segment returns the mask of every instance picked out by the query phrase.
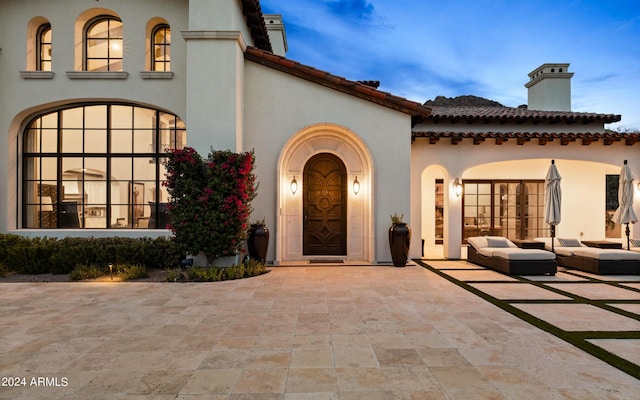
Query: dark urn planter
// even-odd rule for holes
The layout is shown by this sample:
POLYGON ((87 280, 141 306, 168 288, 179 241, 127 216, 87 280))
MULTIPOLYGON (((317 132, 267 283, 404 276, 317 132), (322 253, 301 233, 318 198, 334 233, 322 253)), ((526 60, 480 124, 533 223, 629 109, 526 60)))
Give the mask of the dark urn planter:
POLYGON ((269 231, 265 224, 251 224, 249 230, 248 230, 247 247, 250 258, 254 259, 264 264, 266 263, 266 258, 269 239, 269 231))
POLYGON ((406 223, 403 222, 399 223, 393 223, 389 230, 389 242, 391 254, 394 266, 399 267, 403 267, 407 264, 411 237, 411 230, 406 223))

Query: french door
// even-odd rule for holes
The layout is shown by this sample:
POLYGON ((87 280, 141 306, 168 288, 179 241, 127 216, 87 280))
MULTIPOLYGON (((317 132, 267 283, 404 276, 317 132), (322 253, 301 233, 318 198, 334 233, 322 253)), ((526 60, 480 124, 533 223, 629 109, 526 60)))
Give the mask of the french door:
POLYGON ((489 235, 496 236, 502 236, 512 239, 530 239, 549 235, 549 227, 544 222, 544 180, 479 180, 477 181, 465 181, 464 186, 463 209, 463 243, 468 237, 489 235))

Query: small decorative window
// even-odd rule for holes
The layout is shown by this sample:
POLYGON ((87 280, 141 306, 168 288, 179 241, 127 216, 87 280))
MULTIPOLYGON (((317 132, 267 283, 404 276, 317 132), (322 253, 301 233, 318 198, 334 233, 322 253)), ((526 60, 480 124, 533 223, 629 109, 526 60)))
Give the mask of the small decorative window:
POLYGON ((52 55, 52 32, 51 25, 48 23, 40 26, 38 29, 36 37, 36 70, 41 71, 51 71, 52 55))
POLYGON ((169 25, 165 24, 159 24, 153 29, 152 36, 152 42, 151 46, 152 50, 151 57, 151 69, 154 71, 170 71, 170 48, 171 34, 169 25))
POLYGON ((111 16, 100 16, 90 21, 85 30, 85 63, 84 67, 86 71, 94 71, 98 72, 107 71, 123 71, 123 24, 118 18, 111 16))

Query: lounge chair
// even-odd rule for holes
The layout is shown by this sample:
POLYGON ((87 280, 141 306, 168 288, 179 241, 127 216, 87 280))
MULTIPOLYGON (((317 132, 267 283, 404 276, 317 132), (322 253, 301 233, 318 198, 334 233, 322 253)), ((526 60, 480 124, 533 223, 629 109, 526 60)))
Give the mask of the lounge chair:
POLYGON ((525 275, 541 275, 546 274, 555 275, 557 271, 556 257, 554 253, 549 251, 536 249, 523 249, 519 248, 512 242, 504 237, 490 236, 467 237, 468 245, 468 251, 467 260, 476 264, 510 274, 525 275))
MULTIPOLYGON (((564 239, 554 238, 554 250, 557 256, 558 264, 563 267, 570 268, 602 275, 609 274, 625 275, 632 274, 640 274, 640 252, 616 249, 605 249, 586 246, 576 239, 564 239)), ((545 242, 545 249, 551 250, 551 238, 535 238, 534 240, 545 242)))

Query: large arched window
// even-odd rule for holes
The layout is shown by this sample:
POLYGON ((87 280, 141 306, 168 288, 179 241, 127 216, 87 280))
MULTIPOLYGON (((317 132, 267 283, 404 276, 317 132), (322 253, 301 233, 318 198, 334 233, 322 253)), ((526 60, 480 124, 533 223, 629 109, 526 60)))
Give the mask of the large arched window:
POLYGON ((168 194, 163 184, 166 171, 163 164, 166 148, 183 148, 186 144, 185 124, 175 115, 157 110, 126 104, 86 104, 77 105, 40 115, 28 124, 23 137, 23 165, 22 224, 24 228, 119 228, 164 229, 168 223, 166 209, 168 194))
POLYGON ((151 68, 154 71, 170 71, 170 50, 171 34, 169 25, 165 24, 160 24, 155 26, 151 34, 152 42, 151 47, 152 51, 151 68))
POLYGON ((85 45, 85 63, 84 67, 86 71, 123 71, 123 25, 119 18, 111 16, 100 16, 90 20, 86 27, 84 43, 85 45))
POLYGON ((41 71, 51 71, 52 53, 52 31, 50 23, 46 23, 41 25, 38 29, 36 36, 36 70, 41 71))

